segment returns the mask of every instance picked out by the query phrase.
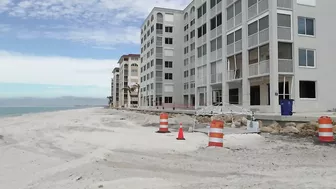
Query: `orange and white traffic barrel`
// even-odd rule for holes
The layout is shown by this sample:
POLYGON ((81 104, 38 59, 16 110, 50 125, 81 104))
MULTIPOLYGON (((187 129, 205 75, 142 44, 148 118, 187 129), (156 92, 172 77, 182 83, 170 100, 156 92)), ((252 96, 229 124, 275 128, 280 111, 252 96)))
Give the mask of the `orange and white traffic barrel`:
POLYGON ((159 131, 156 132, 158 133, 169 133, 170 131, 168 129, 168 114, 166 113, 161 113, 160 116, 160 120, 159 131))
POLYGON ((319 126, 319 131, 318 129, 319 137, 320 142, 332 142, 334 141, 333 130, 333 122, 331 118, 327 116, 323 116, 318 119, 319 126))
POLYGON ((223 147, 223 139, 224 135, 223 132, 224 126, 224 122, 219 120, 213 120, 210 125, 209 134, 209 142, 208 146, 219 147, 223 147))

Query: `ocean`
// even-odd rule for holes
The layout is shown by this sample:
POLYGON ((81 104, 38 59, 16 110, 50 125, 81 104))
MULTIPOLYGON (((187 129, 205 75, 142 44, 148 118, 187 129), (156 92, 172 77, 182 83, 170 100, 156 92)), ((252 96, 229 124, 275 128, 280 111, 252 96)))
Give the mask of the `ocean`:
POLYGON ((35 113, 50 112, 64 110, 79 109, 84 107, 0 107, 0 117, 17 116, 24 115, 22 114, 35 113))

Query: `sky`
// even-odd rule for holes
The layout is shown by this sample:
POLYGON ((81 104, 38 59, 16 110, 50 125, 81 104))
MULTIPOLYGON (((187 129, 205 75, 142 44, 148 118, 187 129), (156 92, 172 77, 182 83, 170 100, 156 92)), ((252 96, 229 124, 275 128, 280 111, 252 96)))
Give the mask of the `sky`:
POLYGON ((161 7, 183 9, 189 4, 191 0, 0 0, 0 97, 47 97, 70 96, 97 97, 106 97, 110 95, 110 86, 112 71, 121 55, 133 53, 140 53, 140 26, 153 7, 161 7))

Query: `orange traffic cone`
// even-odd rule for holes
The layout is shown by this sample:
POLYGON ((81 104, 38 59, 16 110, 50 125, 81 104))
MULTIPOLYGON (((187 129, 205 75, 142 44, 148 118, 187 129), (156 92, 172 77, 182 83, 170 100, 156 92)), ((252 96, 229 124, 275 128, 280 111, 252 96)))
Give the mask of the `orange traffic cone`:
POLYGON ((182 123, 180 123, 180 129, 179 127, 178 137, 175 139, 180 140, 185 140, 183 132, 182 123))

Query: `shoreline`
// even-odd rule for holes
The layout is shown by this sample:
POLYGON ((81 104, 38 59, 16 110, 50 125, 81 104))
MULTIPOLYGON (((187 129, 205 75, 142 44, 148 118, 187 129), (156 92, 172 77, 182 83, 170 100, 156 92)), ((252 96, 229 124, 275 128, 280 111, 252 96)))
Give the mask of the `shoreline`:
POLYGON ((28 107, 0 107, 0 119, 4 118, 13 117, 18 117, 28 115, 40 114, 45 113, 50 113, 63 111, 76 110, 87 109, 104 108, 102 107, 56 107, 50 106, 40 107, 36 106, 32 107, 26 106, 28 107), (8 108, 9 109, 21 109, 19 108, 28 109, 42 109, 44 110, 34 112, 34 111, 23 112, 19 113, 9 113, 1 114, 1 110, 6 109, 8 108), (45 110, 48 109, 50 110, 45 110))

